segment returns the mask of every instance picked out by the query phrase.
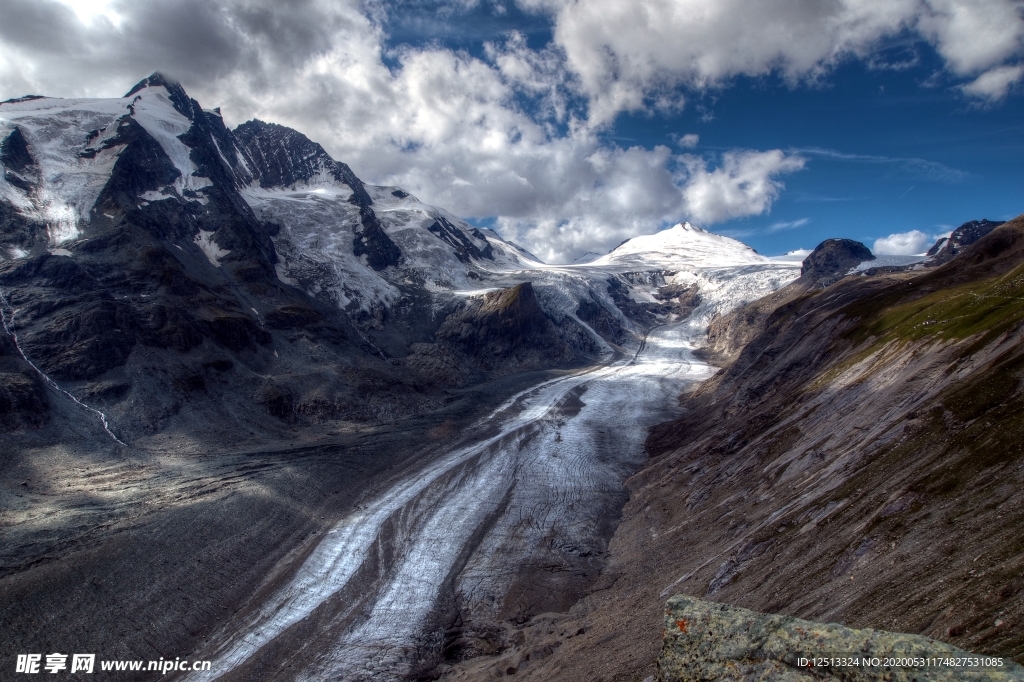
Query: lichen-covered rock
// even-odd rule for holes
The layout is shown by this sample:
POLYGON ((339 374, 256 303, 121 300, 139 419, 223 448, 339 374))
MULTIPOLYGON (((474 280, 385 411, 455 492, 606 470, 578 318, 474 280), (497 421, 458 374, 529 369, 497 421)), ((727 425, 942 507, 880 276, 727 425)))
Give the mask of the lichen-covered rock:
POLYGON ((678 595, 669 599, 666 608, 663 648, 658 661, 658 680, 662 682, 800 682, 814 680, 841 680, 845 682, 910 682, 968 680, 1003 682, 1024 680, 1024 668, 1007 659, 971 653, 923 636, 868 629, 855 630, 836 624, 822 624, 781 615, 763 614, 739 608, 678 595), (959 659, 969 665, 949 666, 934 659, 959 659), (1001 661, 1000 665, 980 665, 994 660, 1001 661))

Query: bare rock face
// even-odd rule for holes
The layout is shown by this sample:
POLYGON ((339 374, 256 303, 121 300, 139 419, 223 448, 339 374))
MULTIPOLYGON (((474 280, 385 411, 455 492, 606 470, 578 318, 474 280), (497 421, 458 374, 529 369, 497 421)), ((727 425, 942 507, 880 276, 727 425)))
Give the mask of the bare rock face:
MULTIPOLYGON (((498 370, 512 366, 521 367, 542 366, 547 363, 568 364, 581 361, 585 353, 597 351, 596 345, 580 330, 559 327, 542 311, 530 281, 516 286, 488 293, 448 317, 438 330, 437 337, 440 342, 467 356, 477 365, 486 370, 498 370)), ((567 317, 562 327, 571 324, 567 317)))
POLYGON ((803 262, 801 270, 801 277, 809 279, 812 283, 820 285, 830 283, 841 277, 852 268, 865 261, 874 260, 874 256, 868 248, 859 242, 847 239, 828 239, 817 246, 814 250, 803 262))
POLYGON ((1003 221, 992 221, 984 219, 966 222, 952 232, 949 238, 941 238, 927 253, 933 260, 934 264, 943 264, 951 260, 965 248, 985 236, 997 227, 1003 224, 1003 221))
POLYGON ((353 253, 357 256, 366 256, 367 264, 378 271, 400 264, 402 256, 401 252, 384 230, 372 207, 372 199, 362 183, 346 164, 335 161, 322 147, 299 132, 283 126, 254 119, 237 127, 232 133, 241 143, 257 169, 261 187, 293 186, 329 176, 349 186, 354 191, 349 201, 360 208, 360 218, 363 228, 353 239, 353 253))
POLYGON ((23 427, 38 428, 49 418, 49 407, 45 389, 39 378, 19 356, 14 345, 8 337, 0 335, 0 433, 23 427))
POLYGON ((923 636, 868 629, 853 629, 832 623, 823 624, 780 615, 765 614, 679 595, 668 600, 665 612, 665 628, 663 648, 658 661, 658 680, 662 682, 713 680, 724 682, 839 680, 846 682, 887 682, 899 680, 982 680, 997 682, 1024 680, 1024 667, 1004 658, 981 656, 923 636), (936 658, 972 659, 997 665, 952 667, 927 664, 926 659, 936 658), (839 666, 823 665, 810 666, 808 662, 826 657, 856 659, 856 664, 839 666), (886 658, 919 660, 920 666, 885 666, 886 658))

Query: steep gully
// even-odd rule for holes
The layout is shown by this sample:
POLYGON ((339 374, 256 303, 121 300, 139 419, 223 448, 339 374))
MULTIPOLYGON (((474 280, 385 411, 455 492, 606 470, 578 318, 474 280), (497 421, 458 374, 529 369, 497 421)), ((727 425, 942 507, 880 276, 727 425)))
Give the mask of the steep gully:
POLYGON ((633 357, 619 356, 590 371, 559 377, 514 396, 457 442, 381 492, 369 495, 352 514, 337 523, 283 586, 226 625, 203 656, 215 660, 211 670, 187 680, 308 679, 382 680, 403 678, 427 671, 452 650, 451 622, 463 622, 462 645, 472 654, 474 632, 494 631, 500 621, 570 606, 559 593, 573 590, 573 577, 594 573, 625 497, 622 482, 641 465, 647 427, 668 417, 676 395, 689 383, 707 378, 715 369, 692 358, 687 325, 669 325, 655 329, 633 357))
POLYGON ((11 339, 19 355, 45 382, 49 386, 60 394, 99 418, 105 432, 117 443, 122 446, 127 445, 117 437, 110 428, 109 422, 106 414, 84 403, 62 387, 28 358, 18 341, 15 325, 15 318, 18 311, 11 306, 1 289, 0 291, 0 318, 4 331, 11 339), (10 309, 10 319, 6 313, 10 309))

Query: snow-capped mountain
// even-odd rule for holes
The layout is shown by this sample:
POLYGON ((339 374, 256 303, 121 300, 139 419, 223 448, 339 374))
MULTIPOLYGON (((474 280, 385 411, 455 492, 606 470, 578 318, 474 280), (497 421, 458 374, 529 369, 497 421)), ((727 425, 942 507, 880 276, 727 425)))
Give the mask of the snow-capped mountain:
POLYGON ((691 268, 714 268, 751 265, 763 265, 773 261, 760 255, 750 247, 734 239, 708 232, 687 222, 678 224, 656 234, 640 236, 627 240, 606 255, 592 261, 595 266, 605 265, 629 268, 648 268, 655 266, 670 268, 686 267, 691 268))
POLYGON ((798 264, 766 259, 741 243, 686 224, 625 242, 610 253, 568 265, 547 265, 491 230, 475 228, 448 211, 422 202, 402 188, 369 185, 298 130, 253 120, 229 131, 217 109, 205 110, 177 84, 155 73, 118 99, 23 98, 0 103, 0 303, 20 354, 49 381, 62 382, 76 398, 109 412, 119 434, 156 432, 202 402, 228 421, 252 421, 251 402, 283 420, 373 419, 417 409, 426 398, 409 393, 404 384, 463 385, 503 372, 592 361, 602 353, 634 346, 653 325, 690 316, 693 342, 698 342, 711 316, 783 286, 798 275, 798 264), (389 387, 380 406, 357 398, 352 377, 373 375, 389 387), (509 316, 517 316, 515 344, 496 342, 509 316), (503 357, 482 357, 483 348, 502 349, 503 357))
POLYGON ((412 285, 439 292, 472 288, 483 270, 514 268, 533 259, 492 232, 473 228, 448 212, 422 203, 401 188, 364 185, 345 164, 335 162, 323 149, 298 132, 276 125, 251 120, 234 131, 257 166, 257 181, 242 189, 241 194, 262 221, 281 227, 275 238, 280 260, 276 268, 281 279, 318 295, 326 295, 344 310, 369 312, 382 306, 389 307, 402 297, 402 289, 412 285))

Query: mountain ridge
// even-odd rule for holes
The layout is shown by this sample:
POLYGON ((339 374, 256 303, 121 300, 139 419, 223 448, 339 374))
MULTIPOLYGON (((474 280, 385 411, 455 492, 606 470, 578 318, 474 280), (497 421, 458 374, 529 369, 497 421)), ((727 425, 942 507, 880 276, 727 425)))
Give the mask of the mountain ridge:
MULTIPOLYGON (((749 306, 761 317, 720 372, 680 399, 682 416, 654 427, 647 441, 650 462, 627 482, 631 495, 609 549, 608 565, 594 589, 566 613, 525 624, 522 643, 504 653, 506 660, 527 661, 536 652, 553 651, 536 663, 522 664, 516 676, 540 680, 576 680, 583 674, 623 680, 651 674, 662 641, 650 624, 661 621, 664 600, 674 593, 818 622, 923 635, 971 651, 1022 661, 1024 646, 1021 636, 1024 552, 1019 539, 1024 522, 1024 450, 1020 445, 1024 399, 1024 316, 1018 304, 1024 284, 1024 219, 1024 215, 996 228, 939 268, 844 277, 824 288, 804 280, 749 306)), ((478 679, 493 661, 486 659, 454 667, 445 679, 478 679)))

